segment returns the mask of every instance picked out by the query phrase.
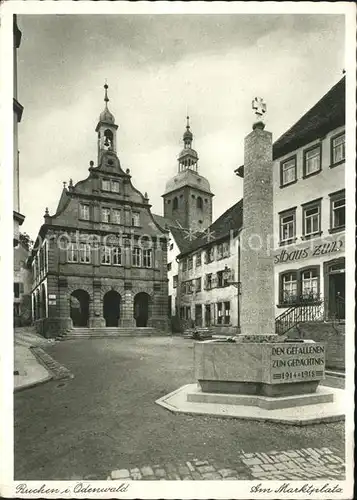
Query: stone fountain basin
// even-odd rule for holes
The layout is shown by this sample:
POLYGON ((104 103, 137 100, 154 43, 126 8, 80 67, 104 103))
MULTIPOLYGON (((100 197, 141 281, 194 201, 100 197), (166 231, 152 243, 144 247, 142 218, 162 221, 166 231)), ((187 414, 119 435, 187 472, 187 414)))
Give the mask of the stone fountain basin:
POLYGON ((305 342, 285 342, 274 336, 269 336, 264 340, 251 343, 247 337, 244 341, 231 342, 216 340, 194 343, 194 361, 195 377, 203 392, 233 394, 258 394, 275 397, 299 394, 306 394, 315 392, 320 381, 325 378, 325 344, 311 341, 305 342))

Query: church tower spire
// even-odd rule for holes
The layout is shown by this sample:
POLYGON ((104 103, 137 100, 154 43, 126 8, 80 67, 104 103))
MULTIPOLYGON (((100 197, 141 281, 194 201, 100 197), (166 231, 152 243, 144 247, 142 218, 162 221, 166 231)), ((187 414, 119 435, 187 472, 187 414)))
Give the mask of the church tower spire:
POLYGON ((193 135, 190 128, 190 119, 188 115, 186 118, 187 122, 186 126, 186 130, 183 135, 184 149, 180 153, 178 157, 178 171, 179 173, 187 169, 194 170, 192 171, 198 172, 198 155, 196 151, 192 149, 193 135))
POLYGON ((176 175, 167 181, 163 196, 164 208, 164 217, 169 219, 175 224, 179 224, 185 228, 195 229, 199 231, 206 229, 212 222, 212 199, 214 195, 211 191, 209 181, 204 177, 198 173, 198 153, 192 148, 193 138, 193 134, 191 130, 189 116, 187 116, 186 129, 183 134, 183 148, 178 156, 178 171, 176 175))
POLYGON ((111 151, 116 153, 116 132, 119 126, 115 124, 115 118, 113 114, 109 111, 108 104, 109 100, 108 93, 108 86, 105 82, 104 89, 105 91, 104 96, 105 108, 100 114, 98 123, 95 130, 98 135, 98 164, 103 151, 111 151))

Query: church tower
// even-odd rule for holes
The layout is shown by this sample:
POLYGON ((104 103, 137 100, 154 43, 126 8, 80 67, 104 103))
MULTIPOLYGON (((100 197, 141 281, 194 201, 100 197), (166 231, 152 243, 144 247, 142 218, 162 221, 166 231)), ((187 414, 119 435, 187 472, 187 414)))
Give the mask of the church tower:
POLYGON ((163 195, 164 205, 164 217, 180 224, 185 228, 190 228, 196 230, 205 230, 212 222, 212 199, 214 195, 212 194, 208 180, 198 173, 198 154, 192 147, 193 135, 190 129, 189 117, 187 115, 187 122, 186 129, 183 135, 183 141, 184 147, 178 157, 178 172, 173 178, 168 181, 163 195))

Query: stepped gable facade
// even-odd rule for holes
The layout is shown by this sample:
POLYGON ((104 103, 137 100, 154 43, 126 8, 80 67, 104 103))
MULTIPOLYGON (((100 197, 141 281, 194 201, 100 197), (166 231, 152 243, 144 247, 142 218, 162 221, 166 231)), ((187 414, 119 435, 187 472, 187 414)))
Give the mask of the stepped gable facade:
POLYGON ((98 144, 98 156, 97 167, 91 160, 88 177, 74 184, 72 180, 64 184, 56 212, 51 216, 46 208, 44 220, 29 262, 33 272, 32 301, 35 323, 39 332, 46 336, 53 336, 72 327, 120 327, 125 328, 148 327, 167 332, 167 246, 168 232, 159 226, 152 216, 147 194, 143 194, 133 186, 129 169, 123 170, 117 155, 117 127, 114 117, 108 108, 107 84, 105 86, 105 109, 101 114, 96 128, 98 144))

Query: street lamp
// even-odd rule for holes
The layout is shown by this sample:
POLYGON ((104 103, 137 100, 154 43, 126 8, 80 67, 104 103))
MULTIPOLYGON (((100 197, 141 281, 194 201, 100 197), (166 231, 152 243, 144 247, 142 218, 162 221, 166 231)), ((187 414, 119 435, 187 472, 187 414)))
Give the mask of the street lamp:
POLYGON ((238 295, 241 295, 241 282, 239 281, 231 281, 230 279, 232 274, 230 269, 229 269, 227 265, 225 265, 225 268, 223 274, 224 280, 227 285, 231 285, 238 289, 238 295))
POLYGON ((237 320, 238 334, 240 331, 240 302, 239 297, 241 294, 241 282, 239 281, 231 281, 232 273, 230 269, 229 269, 227 265, 225 265, 225 270, 224 268, 223 274, 224 282, 228 285, 233 285, 236 289, 237 287, 237 320))

